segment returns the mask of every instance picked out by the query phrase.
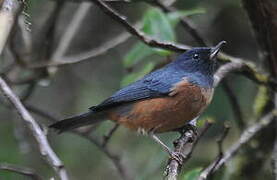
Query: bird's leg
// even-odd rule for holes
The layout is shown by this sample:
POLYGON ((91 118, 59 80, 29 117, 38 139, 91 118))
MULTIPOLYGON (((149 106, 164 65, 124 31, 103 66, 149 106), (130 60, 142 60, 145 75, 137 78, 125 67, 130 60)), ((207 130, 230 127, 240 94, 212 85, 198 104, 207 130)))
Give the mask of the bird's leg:
POLYGON ((150 133, 149 131, 149 136, 156 142, 162 146, 165 151, 169 154, 171 158, 176 159, 174 160, 178 161, 178 163, 182 164, 182 163, 184 156, 182 153, 175 152, 171 150, 168 146, 161 141, 158 136, 155 135, 153 131, 151 131, 150 133))

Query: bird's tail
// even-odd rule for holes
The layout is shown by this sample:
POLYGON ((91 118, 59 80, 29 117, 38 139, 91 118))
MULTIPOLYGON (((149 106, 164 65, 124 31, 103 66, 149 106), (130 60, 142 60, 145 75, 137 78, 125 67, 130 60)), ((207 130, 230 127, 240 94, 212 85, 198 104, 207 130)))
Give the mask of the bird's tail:
POLYGON ((88 111, 90 112, 85 113, 75 116, 62 120, 49 126, 51 128, 57 129, 59 133, 61 133, 65 131, 72 130, 72 129, 87 125, 92 124, 94 124, 104 120, 105 115, 102 113, 96 113, 92 111, 88 111))

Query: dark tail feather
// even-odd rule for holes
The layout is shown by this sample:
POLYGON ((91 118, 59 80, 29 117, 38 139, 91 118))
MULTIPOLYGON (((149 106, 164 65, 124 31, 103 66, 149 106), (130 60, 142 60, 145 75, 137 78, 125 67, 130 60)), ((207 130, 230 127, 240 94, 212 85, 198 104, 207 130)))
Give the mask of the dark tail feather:
POLYGON ((75 116, 62 120, 49 126, 51 128, 58 130, 58 133, 61 133, 65 131, 72 130, 72 129, 87 125, 92 124, 99 123, 97 122, 103 121, 104 117, 105 116, 101 113, 96 113, 92 111, 85 113, 75 116))

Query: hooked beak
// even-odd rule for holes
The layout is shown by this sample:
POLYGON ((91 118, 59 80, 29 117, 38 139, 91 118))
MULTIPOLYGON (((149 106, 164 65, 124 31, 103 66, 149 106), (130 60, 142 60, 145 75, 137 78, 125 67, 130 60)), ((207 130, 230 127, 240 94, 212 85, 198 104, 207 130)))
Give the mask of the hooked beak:
POLYGON ((219 42, 216 46, 211 48, 210 59, 211 60, 215 58, 223 45, 226 44, 226 41, 223 41, 219 42))

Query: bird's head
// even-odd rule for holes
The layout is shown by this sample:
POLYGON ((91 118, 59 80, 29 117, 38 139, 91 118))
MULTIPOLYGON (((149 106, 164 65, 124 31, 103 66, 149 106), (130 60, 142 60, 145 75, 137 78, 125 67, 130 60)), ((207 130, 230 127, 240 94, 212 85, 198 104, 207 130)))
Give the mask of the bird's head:
POLYGON ((204 47, 194 48, 186 52, 178 57, 174 64, 185 71, 189 73, 198 72, 204 74, 210 75, 214 74, 215 70, 216 60, 215 62, 216 57, 222 46, 227 42, 223 41, 222 41, 213 47, 204 47))

